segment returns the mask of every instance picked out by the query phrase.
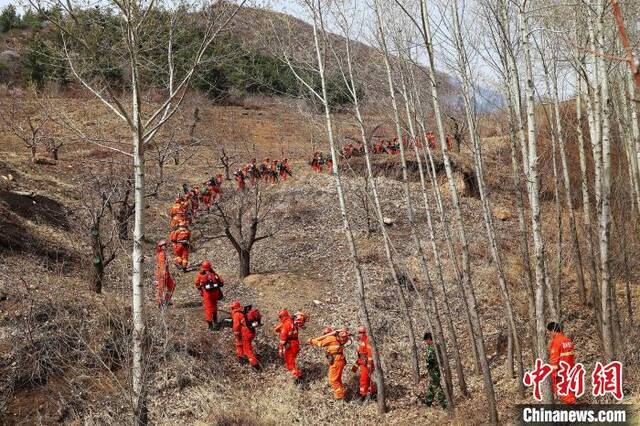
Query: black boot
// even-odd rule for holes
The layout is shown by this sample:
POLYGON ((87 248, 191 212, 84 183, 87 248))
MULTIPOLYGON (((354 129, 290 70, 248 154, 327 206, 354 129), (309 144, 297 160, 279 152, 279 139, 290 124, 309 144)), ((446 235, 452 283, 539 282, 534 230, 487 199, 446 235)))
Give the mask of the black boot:
POLYGON ((254 365, 252 365, 252 368, 257 372, 258 372, 262 370, 262 366, 258 363, 254 365))
POLYGON ((245 365, 248 363, 248 359, 245 357, 238 357, 238 360, 240 364, 245 365))
POLYGON ((212 321, 207 321, 209 331, 214 331, 214 325, 212 321))

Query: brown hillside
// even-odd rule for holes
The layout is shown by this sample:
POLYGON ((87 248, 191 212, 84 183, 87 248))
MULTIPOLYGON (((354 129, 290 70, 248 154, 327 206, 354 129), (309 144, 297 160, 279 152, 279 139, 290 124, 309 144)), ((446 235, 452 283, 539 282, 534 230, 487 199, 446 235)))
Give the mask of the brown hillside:
MULTIPOLYGON (((180 134, 194 107, 200 108, 202 119, 195 136, 200 142, 184 165, 167 164, 164 186, 146 200, 145 283, 149 357, 149 418, 152 424, 418 424, 431 423, 480 424, 486 422, 481 377, 475 374, 464 322, 463 305, 456 292, 448 256, 443 257, 454 323, 460 338, 471 398, 465 399, 456 393, 457 408, 451 419, 443 410, 422 405, 428 381, 425 373, 417 385, 411 379, 406 328, 402 322, 395 289, 385 284, 388 277, 380 233, 367 234, 366 213, 361 200, 362 177, 345 170, 344 183, 366 281, 375 332, 382 350, 389 391, 389 413, 380 419, 373 405, 335 404, 326 385, 324 357, 319 350, 304 345, 299 359, 306 376, 301 388, 295 387, 277 357, 276 338, 272 331, 278 309, 305 310, 311 318, 301 340, 317 335, 325 325, 358 327, 358 313, 352 268, 341 227, 334 181, 328 173, 313 173, 307 163, 314 147, 327 152, 321 116, 301 113, 301 109, 272 100, 247 100, 244 107, 213 106, 197 97, 169 127, 180 134), (225 312, 236 298, 262 309, 265 325, 258 333, 256 350, 266 368, 257 374, 236 363, 231 330, 225 329, 210 334, 203 323, 200 296, 193 287, 194 273, 172 272, 178 283, 173 306, 161 312, 155 306, 153 246, 168 233, 167 209, 184 181, 195 185, 220 171, 217 161, 222 145, 241 164, 252 158, 288 156, 292 161, 293 178, 263 190, 272 209, 261 229, 277 231, 274 236, 257 243, 251 260, 254 274, 241 281, 237 273, 237 255, 227 240, 215 238, 220 226, 213 214, 200 214, 193 226, 193 263, 209 258, 225 280, 225 298, 220 307, 225 312)), ((77 139, 69 131, 58 162, 32 165, 26 148, 0 126, 0 224, 0 376, 0 416, 6 424, 56 423, 131 424, 128 389, 130 319, 130 241, 119 242, 117 259, 109 266, 102 295, 87 291, 90 262, 86 232, 74 220, 81 206, 83 182, 90 173, 104 173, 121 164, 128 171, 128 159, 77 139)), ((481 200, 464 196, 462 206, 471 246, 473 279, 503 423, 514 423, 513 404, 529 402, 531 397, 518 398, 516 381, 507 372, 502 344, 506 326, 481 219, 481 200)), ((375 157, 385 216, 394 220, 390 230, 402 271, 425 292, 409 234, 401 183, 396 172, 398 157, 375 157)), ((517 236, 517 217, 506 214, 496 225, 528 366, 531 356, 517 236)), ((591 311, 580 305, 571 267, 564 267, 563 304, 572 315, 566 319, 568 333, 576 343, 579 361, 591 366, 601 358, 591 311)), ((495 208, 516 213, 509 178, 508 148, 500 138, 485 139, 487 176, 495 208)), ((52 102, 93 131, 100 129, 108 137, 125 136, 124 130, 97 101, 57 96, 52 102)), ((629 328, 624 393, 636 403, 640 385, 638 364, 633 362, 640 340, 637 329, 629 328)), ((418 332, 425 330, 427 321, 416 294, 409 294, 418 332)), ((336 115, 339 138, 356 133, 348 115, 336 115)), ((27 108, 34 100, 15 94, 0 97, 0 109, 12 102, 27 108)), ((542 209, 549 236, 553 234, 553 206, 546 200, 542 209)), ((470 154, 465 149, 456 159, 460 171, 469 171, 470 154)), ((421 235, 427 236, 424 209, 415 203, 421 235)), ((355 393, 355 378, 346 368, 345 376, 349 397, 355 393)), ((225 203, 234 198, 232 182, 224 182, 225 203)), ((149 184, 157 178, 152 160, 147 162, 149 184)), ((348 368, 355 362, 354 346, 347 347, 348 368)), ((638 310, 640 287, 633 286, 634 309, 638 310)), ((420 201, 419 183, 411 182, 412 195, 420 201)), ((442 224, 437 223, 438 244, 444 248, 442 224)), ((615 277, 621 302, 624 275, 615 277)), ((549 258, 555 258, 555 242, 548 241, 549 258)), ((353 159, 353 170, 360 175, 359 159, 353 159)))

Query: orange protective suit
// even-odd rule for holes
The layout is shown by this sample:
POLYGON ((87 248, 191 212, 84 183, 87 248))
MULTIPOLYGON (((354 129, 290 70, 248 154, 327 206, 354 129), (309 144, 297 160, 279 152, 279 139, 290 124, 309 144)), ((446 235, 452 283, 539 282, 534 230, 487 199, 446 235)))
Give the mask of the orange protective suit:
POLYGON ((258 366, 258 361, 253 349, 252 342, 255 337, 255 329, 250 328, 247 323, 247 319, 245 315, 244 310, 241 306, 232 307, 232 311, 231 315, 233 324, 232 327, 234 333, 235 339, 236 353, 239 360, 248 360, 252 366, 258 366))
POLYGON ((185 204, 183 202, 179 201, 180 202, 175 202, 170 209, 170 216, 173 217, 180 214, 185 214, 187 209, 186 208, 185 204))
POLYGON ((279 350, 279 354, 284 360, 286 369, 291 372, 293 376, 297 378, 302 376, 302 372, 296 367, 296 358, 300 350, 300 346, 297 326, 294 324, 293 320, 288 313, 280 318, 281 323, 276 326, 275 329, 279 336, 280 340, 278 348, 279 350))
POLYGON ((163 246, 158 245, 156 249, 156 270, 157 304, 161 305, 166 302, 170 302, 175 288, 175 283, 170 275, 166 252, 163 246))
POLYGON ((224 285, 224 280, 214 271, 209 268, 201 267, 201 268, 195 279, 195 286, 200 292, 203 302, 205 317, 205 321, 218 323, 217 312, 217 306, 218 302, 222 297, 222 293, 221 289, 224 285), (207 287, 212 287, 208 289, 207 287))
POLYGON ((576 403, 576 398, 574 393, 570 391, 566 396, 561 396, 557 394, 558 374, 559 365, 560 361, 564 361, 571 367, 575 366, 574 351, 574 345, 571 339, 570 339, 560 332, 554 332, 548 349, 549 355, 549 362, 552 367, 552 371, 551 375, 552 381, 552 389, 553 391, 563 403, 571 405, 576 403))
POLYGON ((188 267, 189 255, 189 242, 191 234, 189 230, 186 226, 181 226, 174 231, 170 232, 170 238, 173 244, 174 261, 177 266, 185 269, 188 267))
POLYGON ((370 346, 367 334, 361 334, 360 342, 357 348, 357 356, 358 354, 357 365, 360 369, 359 388, 359 393, 361 397, 365 397, 370 394, 375 394, 377 391, 376 384, 371 379, 374 368, 374 364, 371 346, 370 346))
POLYGON ((189 219, 185 214, 179 213, 171 218, 170 225, 170 229, 174 229, 178 227, 181 222, 189 223, 189 219))
POLYGON ((342 375, 346 362, 343 351, 343 345, 335 334, 328 334, 310 340, 309 343, 312 345, 322 347, 325 349, 326 355, 329 362, 328 381, 333 389, 335 398, 338 399, 343 399, 345 395, 345 389, 342 380, 342 375))

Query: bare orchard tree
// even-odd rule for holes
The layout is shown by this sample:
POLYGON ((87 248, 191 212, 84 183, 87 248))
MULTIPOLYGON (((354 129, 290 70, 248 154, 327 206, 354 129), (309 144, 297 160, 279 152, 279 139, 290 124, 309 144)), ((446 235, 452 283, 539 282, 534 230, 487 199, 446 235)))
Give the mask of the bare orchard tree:
POLYGON ((227 238, 238 254, 239 266, 238 272, 240 277, 243 278, 251 274, 251 251, 256 243, 275 235, 277 230, 274 226, 267 232, 259 233, 259 229, 273 210, 272 194, 266 194, 261 190, 260 185, 256 184, 245 190, 237 191, 229 197, 225 197, 224 201, 215 204, 216 209, 214 213, 219 219, 221 233, 204 239, 227 238))
POLYGON ((144 252, 143 248, 145 213, 144 207, 145 187, 145 151, 152 143, 158 132, 180 108, 199 65, 206 59, 209 48, 232 19, 243 2, 238 5, 223 1, 206 1, 201 3, 161 4, 153 0, 115 0, 86 2, 77 0, 30 0, 31 5, 38 11, 59 10, 60 14, 48 14, 50 22, 59 31, 61 55, 68 65, 71 75, 115 117, 126 131, 131 144, 129 148, 110 147, 130 160, 134 177, 134 220, 132 262, 132 313, 133 317, 132 350, 132 402, 135 423, 147 423, 143 374, 145 326, 144 317, 144 252), (120 87, 101 67, 98 60, 107 58, 117 63, 123 73, 123 83, 120 87), (148 87, 154 84, 151 75, 161 78, 167 86, 162 99, 153 101, 146 94, 148 87), (191 34, 188 46, 175 42, 175 35, 186 28, 198 28, 191 34), (102 13, 85 13, 89 10, 102 13))
POLYGON ((37 152, 39 148, 46 147, 53 136, 52 126, 54 123, 47 111, 38 112, 35 110, 19 109, 11 102, 9 110, 1 114, 2 119, 10 132, 18 138, 25 147, 29 150, 30 160, 33 164, 37 162, 37 152))
POLYGON ((81 234, 87 235, 87 239, 90 250, 92 269, 90 289, 96 293, 102 292, 105 269, 116 257, 117 251, 115 243, 118 237, 118 226, 113 220, 114 211, 113 206, 122 195, 122 185, 116 177, 116 172, 105 175, 93 175, 83 178, 80 206, 78 210, 78 223, 81 227, 81 234))
POLYGON ((223 146, 220 150, 219 160, 220 166, 224 171, 225 180, 231 180, 231 168, 236 164, 237 164, 235 160, 236 156, 232 155, 230 156, 226 151, 223 146))

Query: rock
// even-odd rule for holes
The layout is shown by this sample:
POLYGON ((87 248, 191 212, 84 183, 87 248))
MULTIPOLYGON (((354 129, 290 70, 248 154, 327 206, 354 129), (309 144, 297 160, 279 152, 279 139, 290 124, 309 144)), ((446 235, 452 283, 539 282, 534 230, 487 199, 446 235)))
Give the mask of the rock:
POLYGON ((509 220, 512 216, 512 215, 511 211, 503 207, 496 207, 493 209, 493 213, 494 217, 502 221, 504 221, 509 220))
POLYGON ((322 302, 319 300, 314 299, 313 302, 316 306, 318 306, 322 305, 322 302))
POLYGON ((395 222, 395 219, 387 217, 384 217, 383 219, 383 223, 388 226, 392 226, 395 222))

